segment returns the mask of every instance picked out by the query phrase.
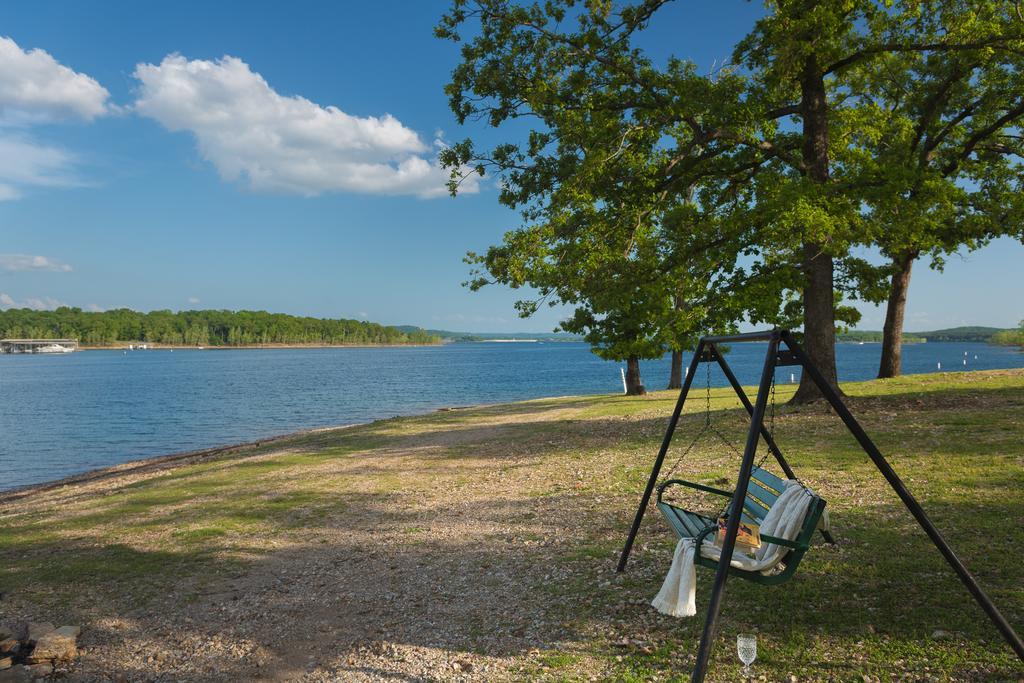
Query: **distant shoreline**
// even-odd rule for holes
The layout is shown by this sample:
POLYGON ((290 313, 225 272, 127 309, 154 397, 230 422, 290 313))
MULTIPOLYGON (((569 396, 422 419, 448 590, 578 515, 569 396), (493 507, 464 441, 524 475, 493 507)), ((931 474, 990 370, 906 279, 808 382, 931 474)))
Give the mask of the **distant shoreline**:
POLYGON ((361 343, 357 344, 259 344, 237 345, 180 345, 160 344, 145 342, 119 342, 109 345, 79 345, 77 350, 84 351, 114 350, 248 350, 271 349, 313 349, 336 348, 380 348, 403 347, 426 347, 441 346, 451 342, 440 341, 433 343, 406 343, 384 344, 361 343), (138 348, 138 344, 147 344, 145 349, 138 348), (136 349, 131 349, 129 345, 135 345, 136 349))
POLYGON ((189 451, 143 457, 104 467, 96 468, 57 479, 19 486, 9 489, 0 490, 0 505, 10 503, 32 494, 52 490, 66 486, 87 483, 129 474, 140 474, 171 469, 204 461, 219 456, 232 454, 241 450, 270 446, 277 446, 296 439, 313 434, 344 430, 364 425, 368 423, 354 423, 350 424, 312 428, 274 435, 265 438, 216 446, 189 451))
MULTIPOLYGON (((0 490, 0 505, 8 504, 31 494, 58 489, 65 486, 88 483, 131 474, 141 474, 164 470, 205 461, 219 456, 233 454, 242 450, 282 445, 306 436, 350 429, 396 418, 418 417, 438 412, 458 411, 541 401, 582 398, 604 395, 619 396, 618 391, 589 394, 560 394, 513 400, 484 401, 462 405, 436 407, 396 414, 391 417, 376 417, 364 422, 321 426, 279 433, 264 437, 210 446, 188 451, 174 451, 173 447, 161 454, 146 456, 110 465, 97 467, 56 479, 47 479, 0 490)), ((948 375, 1023 372, 1024 368, 994 368, 981 370, 956 370, 937 373, 948 375)), ((905 374, 903 378, 928 376, 936 373, 930 372, 911 373, 905 374)), ((842 384, 860 384, 874 381, 873 379, 846 380, 842 384)), ((233 347, 208 347, 213 348, 237 348, 233 347)), ((189 350, 196 347, 182 347, 189 350)), ((661 393, 655 390, 652 395, 661 393)), ((935 342, 941 344, 952 342, 935 342)))

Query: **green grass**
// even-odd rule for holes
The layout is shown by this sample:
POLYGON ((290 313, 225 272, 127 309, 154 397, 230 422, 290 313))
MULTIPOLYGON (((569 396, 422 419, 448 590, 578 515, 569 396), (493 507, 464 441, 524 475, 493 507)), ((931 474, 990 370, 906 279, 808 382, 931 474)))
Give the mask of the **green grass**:
MULTIPOLYGON (((479 584, 506 593, 507 615, 523 611, 560 625, 559 637, 538 652, 508 647, 516 677, 558 680, 687 680, 703 620, 660 618, 647 606, 667 568, 675 540, 653 509, 647 515, 627 574, 611 571, 675 400, 674 392, 656 392, 646 397, 601 396, 549 399, 381 421, 364 427, 314 434, 88 491, 71 488, 0 506, 0 591, 16 595, 26 609, 98 610, 110 596, 128 592, 142 606, 183 582, 182 610, 196 600, 194 584, 259 571, 260 561, 277 556, 279 546, 302 548, 330 542, 332 530, 366 533, 364 545, 384 533, 420 566, 456 557, 467 567, 515 566, 513 590, 488 575, 479 584), (433 539, 430 531, 457 519, 444 491, 471 501, 469 517, 486 525, 472 538, 433 539)), ((749 631, 759 635, 758 672, 771 682, 794 675, 800 680, 1019 680, 1024 673, 1014 656, 837 418, 820 407, 782 406, 795 387, 779 385, 774 434, 798 474, 828 501, 837 547, 815 543, 792 582, 776 588, 729 580, 709 680, 739 680, 734 635, 749 631)), ((845 385, 850 408, 1011 623, 1024 631, 1024 443, 1024 371, 924 375, 845 385)), ((729 443, 704 438, 676 464, 704 420, 702 390, 687 407, 665 469, 677 464, 675 476, 731 488, 746 427, 745 413, 730 391, 712 390, 712 416, 729 443)), ((706 605, 714 573, 698 569, 698 611, 706 605)), ((504 626, 488 609, 471 634, 504 626)))

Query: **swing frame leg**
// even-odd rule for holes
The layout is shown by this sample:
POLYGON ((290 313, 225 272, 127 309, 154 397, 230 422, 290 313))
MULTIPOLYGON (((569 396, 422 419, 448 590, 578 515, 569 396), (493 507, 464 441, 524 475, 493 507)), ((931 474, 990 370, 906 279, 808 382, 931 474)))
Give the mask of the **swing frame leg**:
POLYGON ((943 537, 885 458, 830 385, 825 381, 820 372, 810 361, 799 346, 792 341, 788 332, 783 332, 781 338, 822 392, 826 399, 868 456, 960 579, 975 600, 987 615, 1022 662, 1024 662, 1024 643, 943 537))
MULTIPOLYGON (((704 681, 716 630, 723 595, 735 546, 741 514, 730 514, 728 520, 703 632, 691 681, 698 683, 704 681)), ((780 337, 776 334, 770 340, 756 400, 753 410, 741 467, 730 507, 732 511, 741 511, 751 475, 754 458, 763 428, 763 419, 775 370, 780 337)))
MULTIPOLYGON (((749 399, 742 386, 738 381, 722 354, 715 354, 718 364, 749 415, 753 417, 754 406, 750 403, 749 399)), ((760 432, 770 451, 788 478, 796 480, 797 477, 777 445, 772 435, 764 426, 762 421, 760 432)), ((830 544, 835 545, 835 541, 828 530, 820 529, 821 536, 830 544)), ((778 367, 776 363, 773 369, 778 367)))
POLYGON ((697 345, 681 390, 645 489, 619 560, 616 571, 620 573, 624 571, 635 540, 655 486, 666 455, 670 446, 676 427, 703 353, 707 345, 703 339, 697 345))

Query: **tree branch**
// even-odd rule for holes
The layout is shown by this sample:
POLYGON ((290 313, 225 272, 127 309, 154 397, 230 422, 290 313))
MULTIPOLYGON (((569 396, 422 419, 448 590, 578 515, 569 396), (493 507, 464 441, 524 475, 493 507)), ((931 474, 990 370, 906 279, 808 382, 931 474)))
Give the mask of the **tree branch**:
POLYGON ((977 146, 987 138, 998 131, 1006 125, 1014 121, 1024 115, 1024 98, 1015 106, 993 122, 970 136, 960 154, 943 169, 943 175, 948 176, 955 172, 962 161, 971 155, 977 146))
POLYGON ((918 52, 971 50, 999 46, 1009 49, 1011 48, 1005 44, 1010 41, 1021 40, 1024 36, 1016 35, 1012 36, 996 36, 985 39, 967 43, 942 43, 944 42, 903 44, 897 43, 887 43, 863 49, 835 62, 823 71, 823 75, 828 75, 847 67, 864 59, 891 52, 918 52))
MULTIPOLYGON (((974 63, 969 65, 955 67, 949 77, 942 82, 939 87, 926 101, 921 116, 915 129, 914 136, 910 149, 915 151, 921 142, 930 123, 939 113, 941 106, 948 102, 953 86, 971 72, 978 65, 974 63)), ((930 149, 925 151, 927 153, 930 149)))

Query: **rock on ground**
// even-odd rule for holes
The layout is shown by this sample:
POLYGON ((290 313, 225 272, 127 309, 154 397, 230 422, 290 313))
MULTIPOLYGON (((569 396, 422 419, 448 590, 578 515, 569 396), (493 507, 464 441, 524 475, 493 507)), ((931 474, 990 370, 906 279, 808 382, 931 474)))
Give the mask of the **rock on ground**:
POLYGON ((75 626, 64 626, 39 636, 34 649, 28 658, 28 662, 34 664, 57 661, 69 661, 75 658, 77 654, 76 640, 80 632, 80 628, 75 626))

